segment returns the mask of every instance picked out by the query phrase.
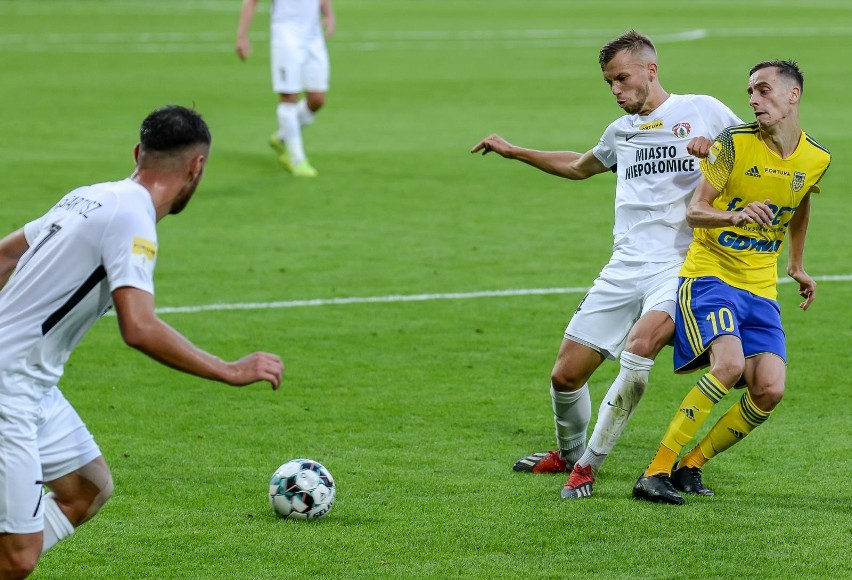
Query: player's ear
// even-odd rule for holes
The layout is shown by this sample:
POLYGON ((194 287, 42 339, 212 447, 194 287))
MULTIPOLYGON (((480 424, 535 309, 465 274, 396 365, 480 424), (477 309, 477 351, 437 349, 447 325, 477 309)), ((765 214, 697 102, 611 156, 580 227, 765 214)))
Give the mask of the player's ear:
POLYGON ((134 148, 134 152, 133 153, 134 157, 134 161, 138 164, 140 151, 141 144, 137 143, 134 148))
POLYGON ((801 88, 795 85, 791 87, 789 99, 790 104, 797 104, 801 97, 801 88))
POLYGON ((192 158, 189 164, 189 168, 188 175, 189 181, 194 181, 203 171, 207 157, 203 154, 198 154, 192 158))
POLYGON ((658 67, 656 62, 649 62, 648 67, 649 77, 651 81, 657 80, 658 67))

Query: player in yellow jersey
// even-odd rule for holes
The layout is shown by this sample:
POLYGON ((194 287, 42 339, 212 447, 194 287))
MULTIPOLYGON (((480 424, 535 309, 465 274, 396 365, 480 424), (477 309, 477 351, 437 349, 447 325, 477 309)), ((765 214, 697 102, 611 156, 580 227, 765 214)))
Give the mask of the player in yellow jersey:
POLYGON ((710 366, 681 403, 649 467, 637 482, 632 494, 637 499, 680 505, 685 501, 678 491, 712 497, 714 493, 702 483, 701 471, 706 462, 737 443, 766 420, 784 395, 786 370, 786 344, 776 297, 777 261, 785 236, 789 232, 787 273, 798 283, 804 311, 815 299, 816 284, 802 266, 810 209, 810 196, 830 164, 830 153, 800 129, 798 109, 803 89, 803 75, 794 61, 771 61, 758 63, 750 72, 747 93, 757 121, 728 128, 717 137, 707 157, 700 164, 703 175, 687 211, 687 222, 696 230, 680 275, 675 341, 675 370, 683 373, 710 366), (681 450, 690 442, 714 407, 733 386, 747 385, 745 392, 691 451, 675 463, 681 450))

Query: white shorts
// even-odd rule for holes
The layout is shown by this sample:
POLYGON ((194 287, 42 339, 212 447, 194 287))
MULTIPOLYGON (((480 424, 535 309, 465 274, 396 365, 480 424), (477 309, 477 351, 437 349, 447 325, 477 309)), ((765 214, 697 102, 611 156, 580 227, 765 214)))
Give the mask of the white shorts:
POLYGON ((328 92, 330 70, 329 59, 324 37, 320 34, 306 36, 297 30, 280 23, 273 23, 271 34, 271 68, 273 91, 278 94, 297 94, 303 92, 328 92))
POLYGON ((614 359, 620 356, 631 328, 641 316, 650 311, 664 311, 674 320, 679 272, 683 261, 663 263, 626 262, 611 260, 603 269, 591 288, 580 302, 565 331, 565 338, 592 348, 608 358, 614 359))
POLYGON ((50 482, 81 468, 101 455, 99 448, 78 414, 57 388, 53 386, 35 408, 23 409, 15 401, 15 407, 11 408, 12 398, 0 398, 0 532, 17 533, 35 533, 43 530, 43 482, 50 482))

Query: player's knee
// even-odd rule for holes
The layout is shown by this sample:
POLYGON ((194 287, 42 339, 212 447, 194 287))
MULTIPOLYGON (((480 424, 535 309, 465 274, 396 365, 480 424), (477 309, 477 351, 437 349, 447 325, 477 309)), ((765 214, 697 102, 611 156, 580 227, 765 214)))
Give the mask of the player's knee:
POLYGON ((551 384, 554 390, 561 392, 571 392, 576 391, 583 387, 586 383, 587 377, 578 373, 574 369, 568 368, 561 368, 557 366, 553 371, 551 375, 551 384))
POLYGON ((33 572, 36 566, 40 553, 40 549, 32 549, 16 550, 12 552, 4 551, 0 555, 0 578, 7 579, 20 579, 25 578, 33 572))
POLYGON ((729 388, 733 387, 741 378, 745 369, 745 363, 744 359, 733 359, 731 360, 717 360, 713 363, 711 371, 714 377, 729 388))
POLYGON ((326 104, 326 97, 325 93, 311 93, 307 98, 307 103, 308 107, 311 111, 315 113, 326 104))
POLYGON ((762 383, 758 382, 749 388, 749 393, 756 406, 762 410, 768 412, 773 410, 781 401, 785 392, 785 383, 762 383))

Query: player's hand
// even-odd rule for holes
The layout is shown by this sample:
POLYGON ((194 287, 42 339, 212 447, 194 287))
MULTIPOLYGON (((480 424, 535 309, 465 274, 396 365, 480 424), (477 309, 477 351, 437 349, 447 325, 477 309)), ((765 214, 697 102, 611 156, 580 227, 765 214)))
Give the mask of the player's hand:
POLYGON ((334 34, 336 30, 336 18, 333 16, 327 16, 323 18, 324 35, 326 39, 330 39, 334 34))
POLYGON ((252 49, 250 41, 246 38, 238 38, 235 49, 238 56, 243 62, 251 55, 252 49))
POLYGON ((690 140, 690 141, 687 145, 687 152, 695 157, 703 159, 707 157, 714 141, 702 136, 697 136, 690 140))
POLYGON ((497 134, 492 134, 479 142, 471 149, 471 153, 481 152, 483 156, 492 151, 504 157, 509 157, 509 151, 513 148, 511 144, 497 134))
POLYGON ((769 205, 770 200, 767 199, 763 202, 751 202, 741 211, 735 212, 734 221, 734 226, 740 226, 751 223, 756 223, 763 226, 769 226, 776 217, 769 205))
POLYGON ((790 276, 799 283, 799 295, 805 299, 799 306, 802 310, 807 310, 815 299, 816 287, 816 282, 803 269, 795 272, 787 272, 790 276))
POLYGON ((273 390, 277 390, 280 386, 284 369, 283 363, 278 355, 262 352, 256 352, 229 364, 231 372, 225 382, 233 386, 245 386, 260 381, 270 382, 273 390))

